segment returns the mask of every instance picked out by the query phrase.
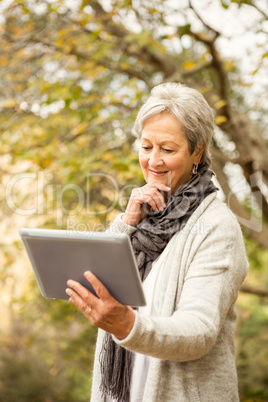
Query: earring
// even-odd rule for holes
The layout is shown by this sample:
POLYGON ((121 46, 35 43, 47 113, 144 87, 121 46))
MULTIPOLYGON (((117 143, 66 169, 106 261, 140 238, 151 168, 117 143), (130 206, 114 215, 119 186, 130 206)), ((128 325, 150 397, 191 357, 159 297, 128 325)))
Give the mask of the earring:
POLYGON ((197 174, 198 168, 198 163, 196 166, 194 163, 192 170, 192 174, 197 174))

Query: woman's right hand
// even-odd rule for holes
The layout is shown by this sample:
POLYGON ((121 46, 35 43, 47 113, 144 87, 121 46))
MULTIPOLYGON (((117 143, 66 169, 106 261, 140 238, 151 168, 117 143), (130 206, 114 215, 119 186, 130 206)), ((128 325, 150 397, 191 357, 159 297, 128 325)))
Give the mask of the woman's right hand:
POLYGON ((151 182, 142 187, 133 189, 125 212, 121 218, 125 223, 129 225, 134 226, 146 217, 151 207, 153 211, 157 212, 162 210, 166 208, 165 200, 163 196, 159 190, 167 192, 171 190, 170 188, 165 185, 161 183, 155 182, 151 182))

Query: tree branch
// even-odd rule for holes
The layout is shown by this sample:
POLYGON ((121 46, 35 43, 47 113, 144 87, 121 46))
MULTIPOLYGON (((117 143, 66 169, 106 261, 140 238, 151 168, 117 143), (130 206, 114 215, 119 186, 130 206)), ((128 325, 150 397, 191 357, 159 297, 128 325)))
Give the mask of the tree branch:
POLYGON ((268 289, 252 287, 253 286, 243 285, 240 289, 241 292, 247 293, 261 297, 268 297, 268 289))
POLYGON ((206 64, 204 64, 196 68, 191 70, 191 71, 183 73, 182 76, 184 79, 189 77, 200 72, 209 68, 213 67, 213 64, 210 62, 206 64))
POLYGON ((203 25, 205 27, 210 31, 214 33, 214 41, 216 40, 219 35, 220 37, 220 32, 216 30, 207 24, 200 15, 196 9, 193 5, 191 0, 189 0, 189 8, 193 10, 196 16, 200 21, 203 25))
MULTIPOLYGON (((215 34, 212 39, 209 38, 201 34, 191 31, 189 34, 196 40, 204 44, 209 50, 212 57, 211 65, 213 68, 218 78, 219 88, 219 94, 221 99, 225 100, 226 104, 221 108, 220 113, 226 117, 227 121, 221 125, 221 129, 227 132, 233 140, 240 155, 240 164, 243 169, 245 177, 251 187, 251 182, 250 182, 252 175, 256 173, 256 169, 253 168, 256 161, 259 165, 259 169, 262 169, 266 180, 268 179, 267 164, 267 158, 266 145, 261 133, 252 134, 252 128, 247 120, 246 116, 242 116, 233 112, 230 106, 228 93, 227 92, 227 78, 223 63, 216 48, 215 42, 217 35, 215 34), (247 159, 243 164, 243 158, 247 159)), ((262 191, 261 187, 256 186, 256 188, 261 194, 261 199, 258 199, 261 208, 265 217, 268 219, 268 202, 262 191)), ((201 18, 193 7, 191 7, 202 22, 206 27, 214 32, 201 18)), ((209 102, 212 106, 213 106, 213 102, 209 102)))
POLYGON ((223 163, 230 162, 235 164, 239 164, 241 163, 241 159, 240 157, 234 158, 229 157, 223 154, 216 146, 212 146, 210 149, 210 151, 213 157, 213 160, 216 159, 220 162, 223 163))
POLYGON ((266 21, 268 19, 268 15, 256 5, 253 1, 249 1, 249 2, 245 4, 248 5, 254 8, 261 14, 265 17, 266 21))
POLYGON ((121 48, 130 56, 135 56, 146 63, 153 65, 164 74, 165 78, 171 76, 176 70, 174 63, 170 63, 170 58, 167 58, 165 54, 155 50, 154 51, 150 48, 146 44, 138 48, 135 40, 130 41, 125 39, 131 34, 126 28, 113 21, 110 16, 97 1, 91 1, 89 5, 93 8, 97 15, 101 17, 101 21, 103 25, 103 29, 118 38, 120 41, 121 48))
POLYGON ((208 48, 210 53, 212 57, 212 62, 211 60, 210 65, 214 70, 218 78, 219 91, 219 95, 220 99, 225 100, 225 105, 221 109, 223 114, 230 120, 231 116, 228 96, 227 93, 227 88, 226 77, 222 61, 216 48, 215 43, 215 38, 210 39, 198 33, 192 31, 188 34, 191 36, 197 41, 202 43, 208 48))
POLYGON ((229 184, 225 175, 223 172, 222 165, 219 160, 215 159, 212 165, 214 171, 226 198, 226 202, 228 206, 233 212, 243 227, 244 232, 248 234, 250 238, 256 242, 259 246, 265 249, 268 249, 268 228, 261 222, 254 218, 250 212, 248 211, 241 205, 229 186, 229 184))

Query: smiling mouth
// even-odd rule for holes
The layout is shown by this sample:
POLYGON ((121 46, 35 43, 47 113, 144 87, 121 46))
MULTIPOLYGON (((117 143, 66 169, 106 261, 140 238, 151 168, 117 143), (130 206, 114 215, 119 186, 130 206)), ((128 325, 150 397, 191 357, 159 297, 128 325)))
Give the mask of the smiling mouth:
POLYGON ((162 176, 168 173, 168 171, 157 171, 149 170, 150 172, 151 173, 156 176, 162 176))

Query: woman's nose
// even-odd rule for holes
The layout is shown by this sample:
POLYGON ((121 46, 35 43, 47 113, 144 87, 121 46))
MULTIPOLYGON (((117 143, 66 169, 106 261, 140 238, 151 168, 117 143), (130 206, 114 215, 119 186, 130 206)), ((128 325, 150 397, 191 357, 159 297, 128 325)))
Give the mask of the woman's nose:
POLYGON ((148 161, 148 165, 153 168, 156 168, 158 166, 164 165, 160 155, 159 156, 159 152, 155 151, 151 151, 153 152, 151 153, 148 161))

